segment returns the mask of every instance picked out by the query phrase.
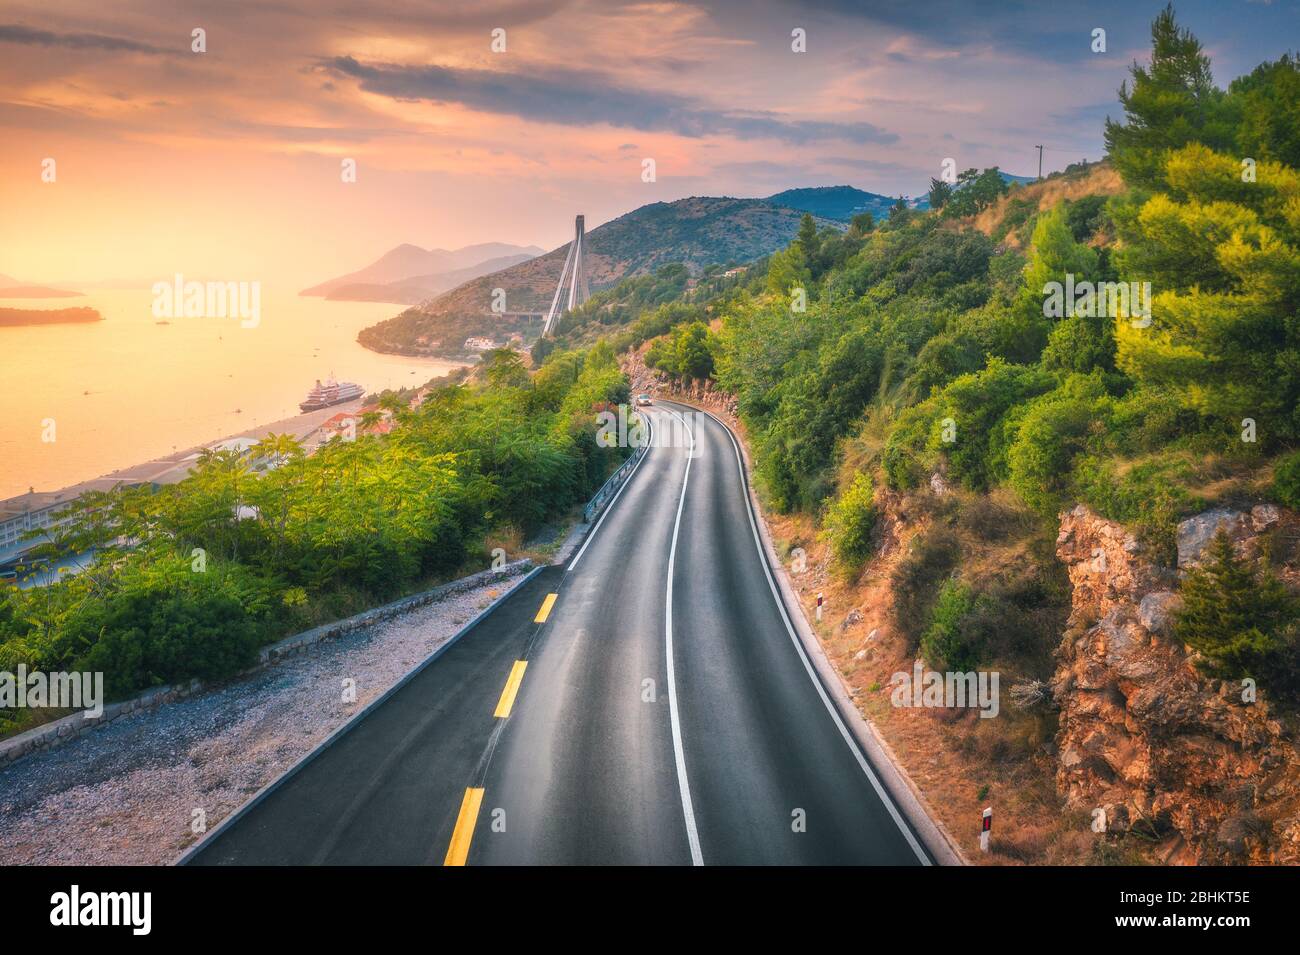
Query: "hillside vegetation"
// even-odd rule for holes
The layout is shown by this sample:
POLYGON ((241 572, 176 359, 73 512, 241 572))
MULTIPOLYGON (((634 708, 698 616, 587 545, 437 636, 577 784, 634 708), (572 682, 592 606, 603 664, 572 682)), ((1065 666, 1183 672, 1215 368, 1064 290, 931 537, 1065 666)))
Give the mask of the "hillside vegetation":
MULTIPOLYGON (((787 244, 795 235, 800 223, 800 212, 757 199, 695 197, 674 202, 649 204, 587 232, 586 268, 591 292, 609 289, 624 279, 650 275, 665 265, 681 264, 693 275, 713 264, 751 262, 787 244)), ((358 334, 360 343, 377 351, 411 354, 427 349, 442 354, 458 354, 466 336, 486 336, 501 340, 516 331, 529 340, 540 334, 540 323, 492 313, 494 289, 503 289, 506 312, 544 312, 551 304, 568 250, 568 243, 544 255, 473 280, 358 334)))
MULTIPOLYGON (((380 403, 396 417, 391 434, 337 438, 309 457, 290 437, 270 435, 248 452, 207 452, 189 477, 173 486, 128 488, 83 496, 74 520, 34 559, 96 551, 93 565, 50 586, 26 590, 0 584, 0 671, 102 671, 110 699, 158 684, 232 676, 256 662, 259 648, 277 637, 359 611, 470 567, 482 568, 495 541, 514 549, 521 539, 589 497, 626 450, 597 446, 597 412, 628 400, 626 382, 608 346, 554 355, 545 368, 531 375, 508 350, 489 354, 473 387, 453 383, 434 388, 417 410, 390 392, 380 403)), ((31 711, 0 711, 0 731, 20 727, 31 711)))
MULTIPOLYGON (((989 622, 1025 613, 1065 614, 1060 588, 981 580, 947 526, 966 521, 1029 529, 1025 544, 1041 563, 1028 579, 1060 580, 1052 549, 1058 511, 1079 502, 1136 529, 1151 558, 1172 565, 1176 522, 1214 504, 1242 504, 1265 496, 1294 505, 1300 433, 1300 67, 1287 56, 1217 90, 1199 44, 1166 10, 1153 25, 1153 61, 1120 90, 1125 119, 1107 125, 1108 162, 1074 167, 1041 183, 1009 185, 997 169, 962 172, 957 188, 936 182, 928 212, 896 207, 880 225, 829 233, 807 220, 795 241, 746 275, 740 287, 646 308, 627 327, 657 332, 644 354, 647 364, 683 383, 706 377, 731 394, 752 442, 761 490, 774 511, 813 516, 850 579, 869 564, 876 497, 922 500, 936 487, 953 489, 916 568, 928 582, 908 624, 915 645, 933 666, 1001 666, 1025 679, 1050 677, 1050 646, 1014 647, 989 622), (1134 300, 1099 303, 1096 288, 1065 304, 1062 289, 1121 282, 1134 300)), ((1294 653, 1294 626, 1276 616, 1260 621, 1263 660, 1294 653)), ((1054 640, 1061 629, 1047 625, 1038 639, 1054 640)), ((619 345, 638 345, 625 331, 619 345)))

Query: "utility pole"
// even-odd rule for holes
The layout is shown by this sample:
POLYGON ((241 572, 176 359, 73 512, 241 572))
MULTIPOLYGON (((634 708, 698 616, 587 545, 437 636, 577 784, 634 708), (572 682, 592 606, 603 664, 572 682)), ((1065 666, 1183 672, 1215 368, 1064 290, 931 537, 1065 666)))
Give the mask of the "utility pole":
POLYGON ((1042 180, 1042 161, 1044 145, 1037 145, 1036 147, 1038 151, 1038 180, 1042 180))

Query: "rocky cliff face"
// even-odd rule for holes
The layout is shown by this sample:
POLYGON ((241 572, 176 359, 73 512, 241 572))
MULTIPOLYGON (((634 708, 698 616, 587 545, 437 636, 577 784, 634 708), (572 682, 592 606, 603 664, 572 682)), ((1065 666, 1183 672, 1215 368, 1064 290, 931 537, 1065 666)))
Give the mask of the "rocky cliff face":
MULTIPOLYGON (((1171 636, 1171 614, 1177 607, 1180 574, 1198 562, 1219 526, 1226 527, 1240 554, 1257 554, 1266 533, 1297 533, 1297 516, 1268 504, 1246 512, 1217 509, 1182 522, 1178 531, 1178 569, 1162 568, 1144 559, 1138 541, 1122 527, 1079 506, 1063 515, 1056 553, 1066 564, 1073 587, 1072 613, 1058 653, 1059 662, 1052 688, 1059 712, 1057 788, 1071 808, 1104 813, 1108 832, 1136 829, 1156 837, 1161 860, 1178 864, 1247 863, 1300 864, 1300 758, 1294 737, 1269 705, 1267 688, 1261 687, 1253 702, 1242 684, 1204 679, 1193 666, 1195 653, 1171 636)), ((1281 574, 1294 586, 1300 568, 1286 567, 1281 574)))
POLYGON ((676 384, 660 371, 646 367, 644 360, 644 348, 623 356, 622 369, 629 377, 630 393, 634 395, 645 392, 671 399, 675 397, 710 408, 734 418, 736 411, 736 398, 730 393, 717 388, 712 380, 694 381, 676 384))

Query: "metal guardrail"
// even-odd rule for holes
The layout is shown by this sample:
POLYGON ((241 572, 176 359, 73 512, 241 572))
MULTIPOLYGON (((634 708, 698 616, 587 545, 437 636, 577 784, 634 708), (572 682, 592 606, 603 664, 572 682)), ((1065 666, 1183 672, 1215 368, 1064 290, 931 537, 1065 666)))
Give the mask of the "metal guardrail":
MULTIPOLYGON (((584 507, 584 523, 591 524, 622 485, 649 448, 651 442, 648 437, 639 448, 620 465, 584 507)), ((640 419, 640 412, 633 412, 633 418, 640 419)), ((643 427, 649 432, 648 419, 643 427)))

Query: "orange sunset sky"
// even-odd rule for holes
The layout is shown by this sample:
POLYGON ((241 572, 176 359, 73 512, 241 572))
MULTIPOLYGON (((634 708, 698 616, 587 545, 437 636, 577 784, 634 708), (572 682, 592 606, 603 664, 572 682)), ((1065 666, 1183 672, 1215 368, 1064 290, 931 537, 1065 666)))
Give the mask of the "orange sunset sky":
MULTIPOLYGON (((1101 124, 1132 59, 1147 56, 1149 22, 1161 3, 985 3, 567 2, 496 0, 460 4, 417 2, 32 2, 0 5, 0 272, 27 283, 151 282, 172 274, 266 281, 296 288, 363 265, 400 241, 444 248, 491 240, 553 247, 568 240, 575 212, 585 212, 589 228, 648 202, 697 194, 759 196, 796 186, 850 184, 875 192, 919 194, 949 155, 963 168, 996 164, 1019 175, 1036 172, 1036 143, 1046 143, 1045 171, 1102 154, 1101 124), (1089 52, 1090 31, 1100 25, 1109 31, 1106 55, 1089 52), (358 182, 341 182, 341 159, 357 160, 358 182), (793 28, 807 30, 807 53, 790 51, 793 28), (191 30, 205 29, 207 52, 191 52, 191 30), (658 181, 641 182, 641 162, 656 160, 658 181), (494 28, 506 30, 506 53, 490 50, 494 28), (45 158, 56 160, 56 182, 40 181, 45 158)), ((1280 53, 1299 35, 1295 1, 1179 3, 1179 17, 1205 42, 1221 83, 1280 53)))

